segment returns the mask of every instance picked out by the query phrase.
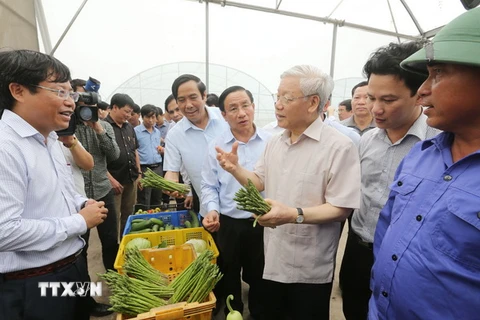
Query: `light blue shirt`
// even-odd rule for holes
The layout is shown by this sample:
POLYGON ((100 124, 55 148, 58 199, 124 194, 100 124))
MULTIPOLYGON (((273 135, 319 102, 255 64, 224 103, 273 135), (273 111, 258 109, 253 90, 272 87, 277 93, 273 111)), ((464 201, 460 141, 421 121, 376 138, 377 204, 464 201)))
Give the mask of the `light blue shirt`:
MULTIPOLYGON (((166 139, 165 152, 164 154, 165 158, 164 171, 180 172, 182 164, 183 163, 187 174, 190 179, 193 186, 200 199, 201 196, 201 175, 203 162, 207 153, 209 143, 229 128, 227 123, 223 118, 219 109, 215 107, 209 107, 205 106, 206 110, 208 114, 209 118, 208 124, 204 130, 199 128, 193 124, 185 117, 176 124, 168 133, 166 139)), ((200 214, 204 215, 206 212, 202 206, 200 214)))
POLYGON ((336 129, 343 134, 350 138, 354 144, 358 147, 360 143, 360 135, 353 129, 344 125, 343 125, 335 120, 331 119, 330 117, 326 117, 323 122, 327 125, 332 127, 336 129))
MULTIPOLYGON (((202 172, 201 203, 207 212, 214 210, 224 215, 237 219, 244 219, 252 217, 252 213, 236 209, 237 204, 233 199, 237 191, 242 187, 232 175, 221 168, 216 158, 215 146, 219 147, 223 150, 229 152, 232 148, 233 143, 237 141, 229 128, 225 133, 209 144, 208 154, 203 166, 202 172)), ((256 132, 247 143, 239 141, 238 154, 240 165, 248 170, 253 171, 255 164, 263 153, 267 142, 273 136, 264 129, 257 128, 256 132)))
POLYGON ((74 190, 73 178, 62 151, 57 141, 57 136, 55 132, 50 133, 45 144, 45 137, 23 119, 9 110, 5 110, 0 123, 0 175, 1 179, 0 188, 0 273, 4 273, 42 266, 55 262, 75 253, 84 246, 84 242, 79 236, 85 233, 87 228, 84 218, 78 213, 81 206, 87 199, 79 194, 74 190))
POLYGON ((163 139, 165 139, 170 126, 170 123, 169 123, 165 121, 164 122, 161 127, 156 125, 155 124, 155 128, 160 131, 160 137, 163 139))
POLYGON ((136 134, 139 147, 137 150, 139 155, 141 165, 148 165, 160 163, 162 162, 162 156, 158 153, 157 148, 160 144, 161 132, 157 128, 153 127, 153 131, 149 132, 145 127, 143 123, 134 128, 136 134))

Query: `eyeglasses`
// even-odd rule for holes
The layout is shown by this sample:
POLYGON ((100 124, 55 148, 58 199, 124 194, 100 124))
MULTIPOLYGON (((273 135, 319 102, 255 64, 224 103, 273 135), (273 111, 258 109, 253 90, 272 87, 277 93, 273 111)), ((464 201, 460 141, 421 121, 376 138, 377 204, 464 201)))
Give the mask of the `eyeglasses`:
POLYGON ((286 106, 290 104, 292 102, 298 99, 307 98, 318 94, 309 94, 311 95, 307 95, 298 97, 291 97, 291 98, 284 95, 282 96, 276 95, 276 102, 278 102, 282 105, 286 106))
POLYGON ((240 106, 236 105, 230 106, 229 110, 226 112, 233 114, 238 114, 241 108, 241 110, 245 111, 250 107, 252 106, 252 103, 248 104, 244 104, 240 106))
POLYGON ((80 94, 77 92, 68 91, 63 89, 54 89, 38 85, 31 85, 35 87, 36 87, 50 91, 55 92, 57 92, 58 97, 62 98, 62 99, 66 100, 69 98, 70 98, 75 102, 77 102, 79 99, 80 94))

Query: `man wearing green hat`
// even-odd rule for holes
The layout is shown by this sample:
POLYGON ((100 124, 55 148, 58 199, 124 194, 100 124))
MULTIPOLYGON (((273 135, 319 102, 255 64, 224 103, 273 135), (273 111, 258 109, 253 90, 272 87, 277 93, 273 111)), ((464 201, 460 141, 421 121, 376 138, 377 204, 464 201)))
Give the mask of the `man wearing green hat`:
POLYGON ((427 120, 427 124, 444 131, 434 138, 417 143, 399 166, 392 185, 389 200, 381 212, 374 237, 374 251, 375 261, 371 275, 371 288, 373 292, 369 305, 369 319, 479 319, 480 301, 480 7, 463 14, 446 25, 431 42, 401 63, 402 67, 409 71, 428 74, 428 78, 418 90, 427 120))

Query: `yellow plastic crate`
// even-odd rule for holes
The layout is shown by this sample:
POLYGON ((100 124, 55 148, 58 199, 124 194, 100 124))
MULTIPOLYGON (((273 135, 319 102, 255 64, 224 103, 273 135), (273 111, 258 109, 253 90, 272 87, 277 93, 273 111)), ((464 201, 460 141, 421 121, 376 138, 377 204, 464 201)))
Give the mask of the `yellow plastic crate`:
POLYGON ((200 226, 199 228, 191 228, 176 230, 164 231, 147 233, 126 235, 122 238, 116 258, 114 263, 114 267, 119 273, 123 273, 122 267, 124 263, 125 249, 126 244, 131 240, 135 238, 143 238, 149 240, 154 247, 160 244, 165 240, 168 246, 177 245, 181 245, 191 239, 203 239, 207 244, 207 248, 214 252, 214 258, 213 262, 215 263, 219 253, 215 243, 210 233, 200 226))
POLYGON ((212 316, 212 312, 216 304, 216 298, 212 291, 208 297, 207 301, 200 303, 196 302, 194 303, 189 303, 183 302, 151 309, 149 312, 139 314, 135 317, 131 317, 121 314, 117 314, 116 320, 127 320, 125 319, 134 320, 182 320, 186 319, 191 320, 211 320, 212 316))
MULTIPOLYGON (((212 311, 216 304, 216 298, 212 291, 205 301, 201 303, 196 302, 192 303, 183 302, 154 308, 147 312, 139 314, 135 317, 130 317, 123 314, 117 314, 116 320, 179 320, 183 319, 196 320, 210 320, 212 316, 212 311)), ((179 274, 194 260, 196 256, 192 245, 183 245, 171 246, 167 248, 157 249, 147 249, 141 250, 143 255, 155 268, 168 276, 170 282, 179 274)))

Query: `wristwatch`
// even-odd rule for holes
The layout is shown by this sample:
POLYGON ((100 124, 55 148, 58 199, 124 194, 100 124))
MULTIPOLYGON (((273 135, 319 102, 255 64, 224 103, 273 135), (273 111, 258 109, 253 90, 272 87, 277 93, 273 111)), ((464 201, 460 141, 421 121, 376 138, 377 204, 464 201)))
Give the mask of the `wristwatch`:
POLYGON ((304 214, 302 209, 300 208, 296 208, 298 213, 298 215, 295 222, 296 224, 300 224, 304 222, 304 214))

